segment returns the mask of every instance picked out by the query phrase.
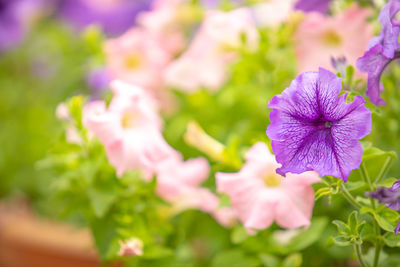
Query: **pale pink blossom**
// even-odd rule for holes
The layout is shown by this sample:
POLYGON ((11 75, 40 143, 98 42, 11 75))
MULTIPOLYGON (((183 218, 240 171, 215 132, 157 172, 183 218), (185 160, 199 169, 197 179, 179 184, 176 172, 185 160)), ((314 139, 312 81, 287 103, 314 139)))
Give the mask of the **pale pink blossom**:
POLYGON ((356 60, 363 55, 369 41, 373 35, 372 25, 366 21, 371 14, 371 10, 353 5, 343 12, 332 16, 328 16, 317 12, 307 13, 303 21, 299 26, 298 30, 295 36, 295 47, 298 63, 297 71, 300 73, 307 71, 313 71, 321 67, 325 68, 332 71, 335 71, 331 64, 331 57, 337 58, 344 56, 348 64, 355 66, 356 60))
POLYGON ((163 44, 163 48, 171 54, 174 55, 181 51, 186 46, 186 39, 184 33, 184 28, 178 19, 178 13, 179 7, 187 1, 185 0, 164 0, 162 1, 155 1, 150 11, 143 12, 138 15, 138 24, 143 27, 146 31, 150 33, 163 44))
POLYGON ((208 189, 206 188, 202 188, 201 185, 208 177, 210 169, 208 162, 203 158, 190 159, 184 162, 181 157, 171 157, 158 164, 157 170, 157 182, 156 193, 165 200, 173 204, 174 208, 177 212, 188 209, 197 209, 210 214, 222 225, 229 226, 233 224, 235 220, 235 212, 230 208, 219 208, 219 198, 208 189))
POLYGON ((275 27, 287 20, 291 12, 293 12, 293 6, 294 0, 270 0, 266 1, 263 1, 259 3, 252 6, 251 9, 255 18, 257 25, 261 27, 275 27))
POLYGON ((69 110, 66 104, 64 103, 60 103, 56 108, 56 117, 60 120, 65 121, 69 121, 71 118, 69 110))
POLYGON ((144 170, 145 178, 150 179, 154 173, 157 163, 167 158, 176 154, 176 153, 165 141, 161 133, 161 120, 158 114, 153 100, 145 91, 140 88, 121 81, 112 81, 111 86, 114 96, 108 108, 103 101, 93 101, 86 105, 83 111, 83 124, 104 144, 109 161, 116 169, 118 177, 128 170, 144 170))
POLYGON ((119 242, 120 244, 120 249, 118 253, 119 256, 124 257, 129 257, 142 256, 143 254, 143 243, 140 239, 136 238, 131 238, 129 239, 124 241, 124 242, 120 240, 119 242))
POLYGON ((218 90, 229 77, 228 68, 231 63, 237 58, 237 54, 233 51, 243 46, 249 50, 253 50, 257 49, 259 37, 251 12, 246 7, 228 12, 217 11, 213 10, 208 12, 201 27, 187 51, 179 58, 170 64, 165 72, 165 76, 166 84, 174 88, 180 89, 188 92, 192 92, 203 87, 213 91, 218 90), (245 35, 246 43, 242 42, 245 35))
POLYGON ((246 162, 240 172, 234 173, 216 173, 217 190, 221 193, 229 194, 233 207, 236 211, 240 221, 251 231, 254 229, 264 229, 268 227, 275 221, 280 226, 284 228, 296 228, 302 226, 309 226, 314 202, 314 192, 311 184, 318 182, 319 178, 318 174, 314 172, 306 172, 302 174, 287 174, 286 177, 279 176, 275 171, 280 165, 276 163, 275 158, 270 152, 266 144, 259 142, 254 145, 246 154, 246 162))
POLYGON ((164 69, 171 59, 170 55, 164 48, 162 42, 149 32, 143 29, 137 27, 130 30, 120 37, 115 39, 111 39, 106 42, 104 48, 106 55, 108 69, 113 78, 120 79, 139 86, 149 90, 158 90, 158 89, 162 83, 162 74, 164 69))

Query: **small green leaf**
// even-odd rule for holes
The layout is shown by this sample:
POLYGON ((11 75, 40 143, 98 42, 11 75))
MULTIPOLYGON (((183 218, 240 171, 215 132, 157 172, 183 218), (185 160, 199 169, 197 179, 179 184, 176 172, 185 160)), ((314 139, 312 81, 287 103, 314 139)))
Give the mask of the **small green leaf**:
POLYGON ((101 191, 95 188, 89 188, 88 193, 89 199, 94 211, 96 216, 102 218, 114 202, 115 200, 117 195, 113 192, 101 191))
POLYGON ((162 246, 156 245, 152 245, 150 246, 145 246, 144 248, 144 252, 142 257, 148 259, 155 259, 169 257, 174 255, 173 251, 170 249, 162 246))
POLYGON ((388 234, 384 235, 384 240, 385 244, 389 246, 390 247, 400 247, 400 235, 397 235, 393 233, 386 233, 388 234))
POLYGON ((379 182, 379 186, 384 187, 392 187, 393 183, 397 181, 399 179, 392 177, 388 178, 385 179, 385 180, 380 183, 379 182))
MULTIPOLYGON (((395 227, 395 225, 394 225, 384 217, 378 214, 371 208, 365 206, 361 208, 360 212, 363 213, 368 213, 372 214, 377 222, 381 228, 389 232, 393 232, 395 227)), ((389 210, 391 209, 386 208, 389 210)))
POLYGON ((298 251, 303 249, 309 246, 313 243, 318 240, 318 239, 322 234, 328 222, 326 218, 324 217, 315 217, 317 218, 313 218, 310 227, 304 232, 296 236, 292 239, 287 247, 290 251, 298 251))
POLYGON ((265 267, 278 267, 280 266, 280 262, 279 258, 273 255, 269 254, 263 254, 265 253, 259 255, 259 256, 262 262, 265 267))
POLYGON ((233 230, 231 236, 232 243, 237 244, 238 244, 242 242, 247 239, 249 235, 248 234, 245 228, 241 226, 236 226, 233 230))
POLYGON ((348 220, 348 225, 352 234, 357 236, 358 234, 357 230, 358 226, 358 220, 357 216, 358 212, 356 211, 354 211, 349 215, 348 220))
POLYGON ((294 253, 296 254, 292 254, 285 258, 285 259, 282 264, 282 267, 300 267, 302 263, 302 255, 299 253, 294 253))
POLYGON ((213 260, 211 266, 214 267, 245 267, 243 266, 250 267, 256 267, 260 265, 261 261, 260 259, 250 257, 244 254, 244 252, 238 249, 233 249, 231 250, 225 251, 217 254, 213 260))
POLYGON ((336 225, 339 233, 343 235, 349 235, 351 231, 349 226, 343 222, 338 220, 334 220, 332 223, 336 225))
POLYGON ((336 236, 338 237, 333 237, 332 239, 336 245, 341 246, 347 246, 351 245, 351 242, 349 238, 345 236, 336 236))

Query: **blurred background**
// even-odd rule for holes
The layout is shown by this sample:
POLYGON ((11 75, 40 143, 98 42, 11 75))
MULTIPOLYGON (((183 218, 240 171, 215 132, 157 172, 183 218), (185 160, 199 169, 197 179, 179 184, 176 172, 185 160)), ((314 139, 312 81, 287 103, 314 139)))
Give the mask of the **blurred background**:
MULTIPOLYGON (((99 261, 93 248, 91 236, 87 230, 77 230, 65 222, 83 226, 79 215, 62 214, 64 202, 59 203, 52 198, 52 182, 57 174, 50 170, 38 167, 38 161, 44 158, 63 133, 63 127, 56 115, 57 105, 70 97, 81 94, 91 98, 108 97, 108 75, 105 70, 106 58, 103 46, 105 40, 120 36, 137 24, 137 17, 155 8, 153 0, 0 0, 0 266, 99 266, 99 261), (44 252, 33 249, 41 246, 52 248, 44 252), (63 221, 62 225, 53 221, 63 221)), ((294 10, 294 1, 286 1, 216 0, 193 0, 177 5, 175 15, 184 26, 185 38, 190 43, 206 12, 211 9, 231 10, 243 6, 252 8, 257 18, 277 16, 276 21, 283 21, 280 16, 285 17, 285 25, 270 26, 278 22, 264 21, 260 31, 260 49, 255 53, 242 52, 240 59, 231 65, 231 77, 227 80, 223 90, 216 95, 200 92, 187 96, 177 91, 176 96, 183 112, 176 117, 165 115, 166 122, 165 137, 175 148, 184 149, 185 157, 200 155, 175 137, 181 136, 188 120, 195 118, 212 135, 225 143, 237 142, 237 146, 250 144, 252 139, 265 139, 264 132, 268 121, 266 104, 273 95, 281 92, 304 66, 297 62, 296 46, 300 41, 296 39, 295 31, 308 15, 295 13, 287 16, 287 9, 294 10), (208 113, 205 107, 215 105, 215 113, 208 113), (262 4, 278 2, 274 9, 262 4), (233 115, 225 120, 226 113, 233 115)), ((400 94, 399 90, 400 70, 396 64, 386 72, 384 81, 385 91, 383 96, 388 105, 383 109, 377 109, 373 116, 373 131, 367 140, 383 150, 400 151, 400 122, 400 94)), ((321 242, 305 253, 308 260, 321 249, 327 258, 308 266, 320 266, 327 261, 333 266, 354 266, 351 260, 347 261, 352 255, 351 249, 339 248, 325 248, 325 242, 321 242)), ((228 233, 221 229, 212 220, 204 219, 204 229, 196 229, 193 220, 190 228, 210 238, 217 235, 223 244, 228 243, 228 233)), ((323 201, 317 202, 315 209, 321 215, 327 216, 340 213, 344 200, 337 199, 334 206, 329 206, 323 201)), ((329 16, 354 4, 371 8, 367 1, 334 1, 330 10, 322 13, 329 16)), ((400 164, 396 161, 389 174, 394 177, 400 170, 400 164)), ((315 50, 315 57, 331 58, 323 51, 315 50)), ((378 12, 370 10, 370 18, 376 20, 378 12)), ((324 235, 329 237, 334 228, 328 227, 324 235)), ((197 218, 195 213, 181 216, 197 218)), ((375 24, 371 23, 371 29, 380 29, 375 24)), ((320 1, 315 7, 330 1, 320 1)), ((208 266, 205 260, 203 264, 192 266, 208 266)), ((321 219, 320 227, 326 224, 321 219)))

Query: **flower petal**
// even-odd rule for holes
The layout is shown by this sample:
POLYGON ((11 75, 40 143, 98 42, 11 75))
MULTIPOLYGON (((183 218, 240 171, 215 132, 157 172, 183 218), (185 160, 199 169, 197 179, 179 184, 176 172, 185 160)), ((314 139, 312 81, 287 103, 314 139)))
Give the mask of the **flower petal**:
POLYGON ((388 64, 393 60, 386 57, 382 54, 383 50, 383 45, 377 44, 366 52, 364 56, 358 59, 356 65, 359 70, 368 74, 367 87, 367 91, 366 93, 372 103, 376 105, 385 105, 384 100, 380 98, 380 92, 383 91, 383 87, 380 81, 381 76, 383 71, 388 64))

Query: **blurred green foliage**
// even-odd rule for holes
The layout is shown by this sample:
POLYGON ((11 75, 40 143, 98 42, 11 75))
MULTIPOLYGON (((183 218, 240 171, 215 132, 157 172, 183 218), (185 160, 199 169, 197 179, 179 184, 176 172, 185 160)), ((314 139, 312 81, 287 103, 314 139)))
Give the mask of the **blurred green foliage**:
MULTIPOLYGON (((365 240, 368 250, 374 240, 372 225, 372 215, 382 228, 390 231, 399 215, 389 211, 382 205, 375 210, 368 206, 368 201, 362 194, 368 190, 358 170, 353 171, 346 186, 351 193, 360 197, 356 200, 363 205, 359 213, 351 213, 351 207, 340 194, 340 185, 337 180, 314 186, 321 198, 315 204, 313 221, 309 228, 296 230, 291 238, 283 238, 284 234, 276 224, 252 237, 240 225, 228 230, 222 227, 208 215, 198 211, 186 211, 170 219, 159 213, 158 207, 169 207, 154 194, 155 183, 144 183, 135 172, 128 173, 121 179, 117 179, 115 172, 106 159, 103 147, 95 140, 86 139, 86 131, 80 123, 80 112, 86 98, 75 97, 68 102, 81 137, 85 140, 83 146, 67 143, 62 132, 66 125, 55 118, 55 107, 72 95, 89 94, 85 79, 91 66, 103 63, 101 48, 102 36, 96 28, 91 28, 81 35, 75 33, 49 17, 38 24, 22 46, 0 56, 0 197, 22 193, 44 214, 90 227, 100 254, 105 261, 115 259, 119 247, 117 240, 137 236, 145 242, 145 256, 127 260, 127 266, 211 266, 215 267, 236 266, 346 266, 353 253, 351 247, 334 245, 348 245, 352 241, 365 240), (362 219, 368 223, 361 226, 362 219), (337 236, 336 227, 342 236, 337 236), (330 223, 335 218, 335 224, 330 223)), ((231 78, 218 93, 211 93, 205 89, 189 95, 175 92, 179 113, 165 116, 165 139, 187 158, 206 155, 185 143, 183 136, 190 121, 196 121, 211 136, 226 146, 227 156, 236 162, 253 143, 261 140, 268 141, 264 131, 269 122, 267 103, 275 95, 285 89, 296 76, 296 62, 291 38, 296 25, 288 23, 276 29, 260 29, 261 38, 259 50, 255 53, 240 51, 242 56, 231 68, 231 78)), ((380 177, 379 185, 389 186, 398 176, 400 165, 393 155, 400 152, 400 93, 399 88, 400 68, 393 62, 383 80, 385 91, 382 95, 388 105, 374 109, 372 134, 366 138, 371 144, 365 143, 364 163, 372 179, 380 177), (392 166, 387 175, 380 172, 390 157, 392 166)), ((237 171, 239 167, 217 162, 209 158, 214 163, 210 179, 204 184, 214 190, 213 174, 217 171, 237 171)), ((386 250, 387 255, 400 247, 399 238, 390 232, 381 240, 390 248, 386 250)), ((398 264, 398 259, 382 257, 382 264, 398 264)))

